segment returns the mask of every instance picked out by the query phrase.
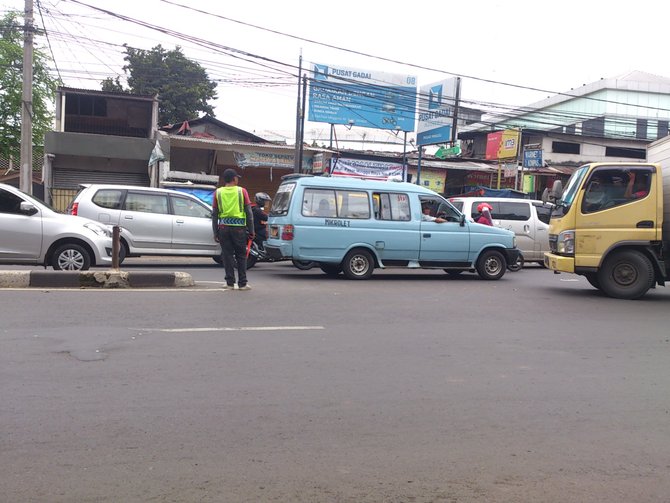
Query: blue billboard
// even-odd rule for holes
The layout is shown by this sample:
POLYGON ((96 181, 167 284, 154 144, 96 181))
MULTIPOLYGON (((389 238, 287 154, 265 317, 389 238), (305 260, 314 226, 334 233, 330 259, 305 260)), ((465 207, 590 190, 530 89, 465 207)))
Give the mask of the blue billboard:
POLYGON ((313 78, 310 82, 308 116, 308 121, 411 132, 415 130, 416 108, 416 76, 404 75, 341 67, 313 64, 313 78))
POLYGON ((452 138, 452 127, 455 107, 456 77, 421 87, 419 101, 419 114, 417 140, 417 145, 426 145, 450 142, 452 138))

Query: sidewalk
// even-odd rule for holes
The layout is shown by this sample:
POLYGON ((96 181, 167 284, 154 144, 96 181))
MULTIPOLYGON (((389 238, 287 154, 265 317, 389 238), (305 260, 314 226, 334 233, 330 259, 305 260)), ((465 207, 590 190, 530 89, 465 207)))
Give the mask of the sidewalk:
POLYGON ((156 272, 138 271, 128 272, 110 269, 97 271, 65 271, 43 270, 19 271, 0 271, 0 288, 107 288, 180 288, 196 286, 191 274, 181 272, 156 272))

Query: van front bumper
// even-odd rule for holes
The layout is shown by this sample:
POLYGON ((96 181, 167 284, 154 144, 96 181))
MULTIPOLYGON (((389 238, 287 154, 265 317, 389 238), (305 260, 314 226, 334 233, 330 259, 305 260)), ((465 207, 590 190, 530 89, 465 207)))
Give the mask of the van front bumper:
POLYGON ((573 273, 575 272, 574 265, 574 257, 566 257, 551 253, 544 253, 544 263, 545 267, 554 271, 573 273))

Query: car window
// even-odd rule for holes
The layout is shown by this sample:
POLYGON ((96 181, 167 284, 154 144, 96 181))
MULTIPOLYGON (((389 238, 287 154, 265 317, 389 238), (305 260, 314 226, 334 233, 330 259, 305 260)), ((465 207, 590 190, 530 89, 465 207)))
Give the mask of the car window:
POLYGON ((20 214, 20 205, 23 200, 16 195, 2 189, 0 189, 0 213, 20 214))
POLYGON ((204 205, 190 198, 175 196, 171 196, 172 205, 174 214, 178 216, 184 216, 204 218, 211 218, 211 211, 204 205))
POLYGON ((336 190, 337 206, 337 213, 340 218, 355 219, 365 219, 370 218, 370 207, 368 193, 363 191, 341 190, 336 190))
POLYGON ((376 219, 383 220, 409 221, 411 217, 409 198, 405 193, 380 193, 373 193, 374 214, 376 219))
POLYGON ((120 209, 123 197, 124 191, 119 189, 99 189, 92 198, 92 202, 98 206, 109 209, 120 209))
POLYGON ((292 195, 296 185, 295 183, 281 183, 273 200, 270 212, 271 215, 286 215, 288 212, 292 195))
POLYGON ((163 194, 157 194, 145 192, 128 192, 124 205, 124 209, 128 211, 132 211, 162 214, 168 214, 168 206, 167 195, 163 194))
POLYGON ((463 201, 450 201, 453 206, 457 209, 462 212, 463 208, 463 201))
POLYGON ((500 201, 498 204, 498 209, 497 214, 493 212, 493 217, 496 219, 518 221, 526 221, 530 219, 530 204, 525 202, 512 202, 500 201))

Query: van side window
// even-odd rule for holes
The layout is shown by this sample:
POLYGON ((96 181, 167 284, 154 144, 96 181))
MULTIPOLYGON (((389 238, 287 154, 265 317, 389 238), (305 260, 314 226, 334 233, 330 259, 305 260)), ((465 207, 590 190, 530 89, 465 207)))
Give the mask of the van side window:
POLYGON ((471 211, 471 218, 476 221, 477 218, 479 218, 480 214, 477 210, 477 208, 480 204, 485 202, 492 207, 491 212, 493 219, 499 219, 503 218, 499 216, 500 212, 499 202, 494 202, 483 200, 476 200, 472 202, 471 211))
POLYGON ((368 194, 364 191, 315 189, 306 188, 304 192, 302 210, 302 215, 307 216, 333 218, 362 219, 366 219, 370 218, 370 207, 368 194))
POLYGON ((411 217, 409 202, 409 198, 407 194, 399 193, 373 193, 373 199, 375 206, 375 218, 381 220, 386 220, 409 221, 411 217))
POLYGON ((92 198, 92 202, 98 206, 109 209, 120 209, 124 191, 117 189, 102 189, 97 191, 95 195, 92 198))
POLYGON ((538 205, 535 205, 536 210, 538 215, 538 219, 542 222, 546 224, 550 224, 551 211, 551 207, 542 206, 538 205))
POLYGON ((302 215, 307 216, 334 218, 337 216, 337 210, 335 194, 335 190, 319 189, 314 189, 306 188, 303 196, 302 215))
POLYGON ((498 213, 493 213, 493 219, 519 221, 526 221, 530 219, 530 203, 512 202, 506 202, 500 201, 498 204, 498 213))
POLYGON ((189 198, 175 196, 171 196, 171 198, 173 209, 173 213, 178 216, 183 216, 205 218, 211 218, 211 211, 203 205, 189 198))
POLYGON ((163 214, 168 214, 168 203, 166 195, 149 193, 133 192, 128 192, 124 205, 124 209, 128 211, 132 211, 163 214))

